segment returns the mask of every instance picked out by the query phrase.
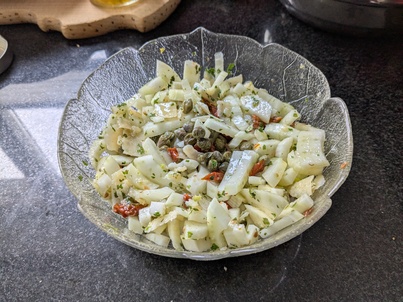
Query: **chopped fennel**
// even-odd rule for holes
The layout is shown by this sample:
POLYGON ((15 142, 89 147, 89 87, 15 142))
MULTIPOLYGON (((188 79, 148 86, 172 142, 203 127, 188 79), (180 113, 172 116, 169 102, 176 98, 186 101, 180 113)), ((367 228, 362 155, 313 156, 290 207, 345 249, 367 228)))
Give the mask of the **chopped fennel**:
POLYGON ((165 62, 156 61, 156 77, 147 83, 130 99, 113 107, 105 127, 90 149, 90 161, 96 172, 92 184, 100 196, 111 204, 112 210, 128 219, 128 229, 163 247, 172 247, 179 251, 205 252, 250 245, 277 232, 302 219, 314 207, 313 192, 324 184, 323 169, 329 165, 324 153, 325 131, 299 122, 301 115, 296 109, 243 79, 242 75, 232 75, 234 64, 230 62, 226 70, 222 52, 214 55, 214 67, 203 70, 197 62, 184 61, 183 78, 165 62))

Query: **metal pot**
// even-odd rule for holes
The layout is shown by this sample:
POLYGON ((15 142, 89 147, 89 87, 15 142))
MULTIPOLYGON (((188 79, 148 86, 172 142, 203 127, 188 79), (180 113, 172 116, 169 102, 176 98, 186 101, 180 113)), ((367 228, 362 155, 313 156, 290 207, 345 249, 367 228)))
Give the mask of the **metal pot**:
POLYGON ((374 33, 399 34, 403 34, 403 0, 280 0, 290 13, 305 22, 320 28, 330 31, 351 34, 370 34, 374 33))

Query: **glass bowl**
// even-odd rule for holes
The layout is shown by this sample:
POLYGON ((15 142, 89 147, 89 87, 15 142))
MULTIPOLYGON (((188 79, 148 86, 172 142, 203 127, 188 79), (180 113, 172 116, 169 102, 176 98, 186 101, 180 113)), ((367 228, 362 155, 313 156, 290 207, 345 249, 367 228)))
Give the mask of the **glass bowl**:
POLYGON ((340 98, 331 98, 329 85, 323 73, 303 57, 284 47, 275 43, 264 46, 247 37, 214 33, 203 28, 198 28, 190 33, 158 38, 143 45, 140 49, 126 48, 113 55, 86 79, 79 90, 77 98, 69 101, 65 108, 59 129, 58 148, 58 155, 61 172, 68 187, 78 200, 78 208, 88 219, 106 233, 126 244, 141 250, 162 256, 200 260, 210 260, 252 254, 272 248, 294 238, 309 228, 323 216, 332 205, 331 197, 347 178, 352 163, 353 145, 351 126, 347 107, 340 98), (331 165, 324 170, 326 184, 313 194, 315 205, 310 215, 287 228, 266 239, 261 239, 252 245, 240 248, 203 252, 177 251, 170 247, 166 248, 159 246, 128 230, 126 220, 112 211, 109 203, 103 200, 93 188, 90 181, 96 173, 89 164, 88 151, 90 146, 102 129, 110 113, 110 107, 125 101, 135 94, 139 88, 155 76, 155 65, 157 59, 167 63, 178 71, 183 70, 183 62, 188 59, 198 62, 204 68, 214 67, 214 54, 219 51, 223 52, 226 62, 234 62, 236 74, 242 73, 245 80, 251 80, 257 87, 267 89, 270 93, 283 101, 290 103, 302 114, 304 121, 325 130, 327 135, 324 151, 331 165))

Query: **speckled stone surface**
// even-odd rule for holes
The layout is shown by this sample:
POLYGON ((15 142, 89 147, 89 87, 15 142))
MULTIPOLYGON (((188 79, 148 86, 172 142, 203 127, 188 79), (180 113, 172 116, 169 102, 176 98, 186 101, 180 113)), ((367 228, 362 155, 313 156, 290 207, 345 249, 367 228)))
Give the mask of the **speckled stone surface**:
POLYGON ((399 37, 350 37, 327 33, 309 26, 290 16, 278 2, 270 0, 240 1, 184 0, 177 9, 160 27, 146 34, 125 30, 86 40, 66 40, 57 32, 42 33, 35 25, 0 26, 0 33, 9 41, 15 55, 13 64, 0 78, 0 301, 306 301, 403 301, 403 208, 402 173, 403 153, 401 148, 403 120, 403 40, 399 37), (170 34, 190 32, 200 25, 215 32, 246 35, 262 43, 276 42, 302 55, 323 71, 328 78, 332 94, 345 100, 350 111, 355 145, 353 166, 349 178, 333 197, 333 206, 323 218, 306 232, 283 245, 259 254, 210 262, 199 262, 165 258, 138 251, 107 236, 90 223, 76 208, 76 201, 63 182, 57 164, 56 146, 58 126, 65 103, 75 95, 83 79, 110 55, 127 46, 138 47, 151 39, 170 34))

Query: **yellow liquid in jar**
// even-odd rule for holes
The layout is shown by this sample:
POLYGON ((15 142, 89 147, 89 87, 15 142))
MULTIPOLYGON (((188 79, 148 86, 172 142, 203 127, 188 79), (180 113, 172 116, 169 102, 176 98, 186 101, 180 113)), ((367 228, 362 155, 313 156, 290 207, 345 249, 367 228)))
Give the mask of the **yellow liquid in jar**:
POLYGON ((103 7, 109 7, 109 8, 126 6, 134 3, 138 1, 139 0, 90 0, 92 4, 103 7))

